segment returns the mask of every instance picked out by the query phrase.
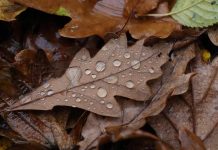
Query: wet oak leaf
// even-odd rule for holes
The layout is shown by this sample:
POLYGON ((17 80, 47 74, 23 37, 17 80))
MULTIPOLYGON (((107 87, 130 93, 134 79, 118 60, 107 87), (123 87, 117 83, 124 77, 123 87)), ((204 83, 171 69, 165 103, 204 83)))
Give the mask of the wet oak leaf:
POLYGON ((151 95, 150 90, 147 84, 147 81, 158 78, 162 75, 161 66, 169 60, 168 55, 173 45, 169 43, 163 43, 157 44, 151 47, 143 47, 144 40, 140 40, 130 47, 127 46, 127 41, 126 36, 122 35, 119 39, 112 39, 105 45, 101 49, 94 58, 91 59, 87 50, 83 49, 77 53, 66 72, 62 77, 51 80, 24 97, 14 104, 12 105, 11 110, 24 110, 28 109, 37 110, 48 110, 58 105, 76 107, 84 109, 101 115, 108 116, 118 117, 122 114, 120 108, 114 96, 121 96, 130 98, 139 101, 147 101, 151 95))
POLYGON ((187 94, 183 96, 177 97, 171 100, 168 106, 164 111, 162 117, 158 116, 157 118, 153 118, 150 123, 160 137, 165 140, 169 139, 168 137, 168 133, 164 132, 165 131, 171 132, 171 141, 175 142, 170 144, 175 147, 179 147, 177 136, 178 134, 179 128, 186 128, 195 134, 203 140, 207 149, 216 150, 217 148, 217 143, 213 139, 218 139, 217 133, 218 113, 217 109, 218 105, 217 100, 217 77, 218 79, 217 72, 217 58, 214 59, 211 64, 207 64, 202 61, 200 54, 191 64, 192 72, 193 70, 196 74, 192 79, 192 85, 190 90, 187 94), (164 126, 158 126, 164 123, 164 126))
POLYGON ((88 37, 86 36, 97 35, 104 37, 108 33, 114 32, 115 33, 124 30, 126 31, 131 30, 131 34, 134 38, 139 39, 144 37, 148 37, 153 36, 163 38, 168 37, 173 31, 178 29, 178 24, 171 20, 159 19, 151 18, 139 19, 133 16, 132 15, 132 10, 136 11, 139 15, 144 12, 145 13, 157 7, 158 1, 156 0, 150 1, 148 0, 144 1, 140 1, 137 3, 133 0, 126 1, 122 0, 104 0, 100 1, 94 0, 89 1, 71 0, 67 0, 63 2, 59 0, 48 0, 46 3, 42 0, 35 1, 29 0, 11 0, 13 1, 48 13, 60 15, 70 16, 72 20, 67 24, 66 24, 64 28, 60 30, 60 34, 65 37, 75 38, 88 37), (136 24, 137 25, 143 27, 143 30, 138 31, 136 24), (155 26, 149 24, 159 24, 155 26), (132 20, 133 24, 132 23, 128 20, 132 20), (142 32, 139 37, 139 32, 142 32), (161 30, 164 28, 165 30, 161 30))
POLYGON ((194 52, 194 48, 193 46, 185 48, 178 52, 175 53, 177 54, 172 61, 168 61, 163 67, 162 65, 163 73, 163 77, 151 84, 153 93, 152 98, 153 96, 153 101, 149 105, 145 103, 124 99, 120 99, 119 102, 122 109, 122 116, 119 118, 112 118, 99 116, 95 114, 90 114, 84 127, 83 128, 82 136, 85 138, 79 144, 82 150, 89 149, 97 146, 97 141, 99 136, 104 135, 107 131, 108 128, 116 126, 121 126, 124 128, 129 127, 135 129, 139 129, 144 125, 147 120, 146 116, 147 117, 152 116, 158 113, 165 107, 167 98, 172 95, 178 95, 183 93, 188 90, 189 80, 192 74, 184 74, 187 65, 190 61, 195 56, 194 52))
POLYGON ((18 4, 13 4, 15 3, 10 2, 7 0, 1 0, 0 3, 0 20, 7 21, 12 21, 16 19, 14 18, 26 9, 25 7, 18 4))

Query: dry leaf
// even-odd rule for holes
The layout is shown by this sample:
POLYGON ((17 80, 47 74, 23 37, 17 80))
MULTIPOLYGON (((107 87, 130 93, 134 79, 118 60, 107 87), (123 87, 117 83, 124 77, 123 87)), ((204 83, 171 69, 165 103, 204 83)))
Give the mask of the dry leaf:
POLYGON ((103 135, 99 138, 98 150, 111 149, 124 149, 129 150, 133 149, 142 150, 147 149, 166 150, 172 150, 170 146, 169 146, 163 142, 157 137, 147 132, 146 132, 139 130, 134 130, 130 128, 126 129, 122 129, 121 127, 113 127, 109 129, 108 128, 108 133, 104 135, 103 135))
POLYGON ((0 58, 0 91, 5 93, 6 94, 10 96, 15 96, 16 94, 16 89, 13 83, 11 74, 11 70, 12 66, 7 62, 4 60, 0 58))
POLYGON ((118 39, 113 39, 106 44, 93 59, 91 59, 88 52, 84 49, 77 53, 66 72, 61 78, 51 80, 35 90, 31 93, 25 96, 12 106, 12 110, 23 110, 27 109, 40 110, 45 110, 52 109, 53 107, 58 105, 76 107, 84 109, 101 115, 117 117, 121 115, 121 111, 119 106, 114 97, 115 96, 121 96, 130 98, 135 100, 142 101, 148 100, 151 95, 149 87, 147 85, 147 81, 157 78, 162 74, 160 67, 168 60, 168 54, 172 47, 172 44, 164 43, 166 44, 158 44, 152 47, 143 47, 144 40, 139 41, 134 45, 127 48, 126 36, 122 36, 118 39))
POLYGON ((198 137, 194 134, 186 129, 183 129, 179 130, 179 138, 181 142, 181 146, 182 148, 180 149, 185 150, 206 150, 204 145, 200 138, 198 137))
POLYGON ((7 21, 12 21, 16 19, 14 18, 26 9, 26 8, 20 5, 16 4, 13 3, 8 1, 9 0, 1 0, 0 3, 0 20, 7 21))
POLYGON ((30 7, 53 14, 56 14, 71 17, 72 20, 67 24, 66 24, 64 28, 60 30, 60 34, 65 37, 77 38, 86 37, 92 35, 98 35, 102 37, 108 33, 114 32, 118 32, 122 30, 128 31, 129 30, 133 37, 139 39, 143 37, 147 37, 154 36, 162 38, 166 38, 175 30, 180 26, 172 20, 160 19, 147 18, 143 19, 139 19, 131 15, 135 12, 140 15, 156 8, 159 0, 155 0, 151 1, 148 0, 144 1, 135 1, 131 0, 127 1, 121 0, 106 0, 98 1, 94 0, 88 1, 72 0, 68 0, 63 2, 59 0, 47 0, 46 3, 42 0, 35 1, 27 0, 12 0, 24 5, 30 7))
POLYGON ((184 93, 188 88, 189 79, 191 74, 184 75, 187 65, 190 60, 195 56, 193 46, 191 47, 183 49, 176 54, 178 54, 173 61, 169 61, 163 68, 164 76, 156 81, 155 82, 156 84, 153 83, 153 91, 159 90, 159 92, 154 92, 153 96, 153 101, 149 106, 147 103, 137 102, 129 100, 123 99, 118 99, 122 109, 122 116, 119 118, 111 118, 98 116, 94 114, 90 114, 85 125, 83 129, 82 135, 85 139, 79 143, 82 150, 87 149, 91 149, 92 147, 96 147, 97 143, 98 137, 106 132, 108 128, 115 126, 123 126, 123 128, 130 127, 136 129, 142 127, 145 123, 145 118, 149 116, 154 115, 160 111, 165 107, 166 103, 166 97, 170 96, 170 94, 174 93, 174 95, 184 93), (168 88, 165 87, 170 87, 168 88))
POLYGON ((177 148, 179 147, 177 136, 179 128, 186 128, 191 131, 198 136, 206 143, 206 149, 217 150, 217 144, 213 140, 209 141, 212 135, 215 140, 217 137, 216 131, 218 119, 217 114, 218 113, 217 109, 218 105, 216 95, 217 97, 217 58, 213 60, 212 64, 206 64, 202 61, 199 55, 191 65, 192 70, 197 74, 192 78, 192 87, 188 94, 182 97, 176 97, 170 101, 168 107, 164 110, 163 115, 153 119, 152 118, 150 123, 157 133, 161 138, 167 141, 170 139, 175 142, 170 144, 177 148), (166 130, 171 133, 169 138, 168 133, 165 133, 166 130), (166 124, 163 126, 159 124, 166 124))
POLYGON ((213 44, 217 46, 218 46, 218 27, 212 27, 214 28, 210 28, 208 31, 208 36, 213 44))
POLYGON ((21 135, 21 137, 30 142, 34 142, 38 143, 47 147, 51 147, 55 145, 55 142, 52 131, 51 130, 46 124, 39 119, 33 115, 29 113, 19 112, 15 112, 17 113, 9 112, 11 113, 4 114, 3 118, 7 121, 8 124, 11 128, 12 129, 21 135))

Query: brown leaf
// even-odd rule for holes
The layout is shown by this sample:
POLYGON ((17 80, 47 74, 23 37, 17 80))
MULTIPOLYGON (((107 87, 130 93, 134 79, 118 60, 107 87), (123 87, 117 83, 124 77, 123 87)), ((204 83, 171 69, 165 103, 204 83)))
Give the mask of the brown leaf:
POLYGON ((0 3, 0 20, 7 21, 12 21, 16 19, 14 18, 26 9, 26 8, 20 5, 16 4, 13 3, 8 1, 9 0, 1 0, 0 3))
POLYGON ((10 96, 15 96, 16 94, 16 88, 13 83, 11 74, 11 70, 12 66, 9 63, 2 59, 0 59, 0 91, 5 93, 6 94, 10 96))
POLYGON ((153 90, 154 92, 152 97, 154 101, 149 104, 147 103, 137 102, 125 99, 118 99, 122 110, 122 116, 119 118, 115 118, 101 117, 94 114, 90 114, 85 125, 83 129, 82 135, 85 139, 79 143, 82 150, 85 149, 89 149, 96 146, 97 144, 96 140, 100 135, 105 134, 106 130, 111 127, 116 126, 122 126, 123 128, 130 127, 136 129, 142 127, 145 123, 145 118, 157 114, 165 107, 166 103, 166 99, 171 95, 175 95, 184 93, 188 88, 189 79, 191 75, 189 74, 185 75, 184 73, 187 65, 190 60, 195 56, 192 47, 188 47, 190 48, 185 48, 178 52, 174 59, 165 64, 163 68, 164 76, 153 83, 153 90))
MULTIPOLYGON (((178 131, 179 128, 186 128, 201 138, 206 143, 206 148, 217 149, 217 145, 212 140, 210 145, 208 140, 212 138, 217 139, 216 129, 218 120, 217 102, 216 98, 217 88, 217 58, 213 60, 212 64, 206 64, 202 61, 199 55, 191 65, 192 70, 197 74, 192 78, 192 85, 189 93, 184 96, 180 97, 176 97, 172 99, 167 108, 163 112, 164 116, 152 119, 151 124, 161 138, 166 140, 168 135, 164 132, 168 127, 168 131, 175 137, 171 137, 176 143, 178 131), (167 125, 163 126, 158 126, 158 124, 163 124, 164 121, 167 125), (214 147, 209 146, 213 145, 214 147)), ((178 142, 177 144, 171 143, 174 147, 179 147, 178 142)))
POLYGON ((157 8, 158 4, 161 1, 159 0, 151 0, 153 1, 147 0, 127 0, 127 1, 125 5, 125 11, 127 15, 132 13, 133 10, 134 14, 135 12, 137 16, 142 16, 154 9, 157 8))
POLYGON ((214 27, 208 30, 208 36, 213 44, 217 46, 218 46, 218 27, 214 27))
POLYGON ((185 150, 206 150, 203 143, 199 137, 198 137, 194 134, 186 129, 182 129, 180 130, 179 131, 179 140, 180 138, 182 148, 180 149, 185 150))
POLYGON ((30 142, 34 142, 38 143, 47 147, 51 147, 51 146, 55 145, 53 134, 49 126, 48 126, 38 118, 35 116, 29 113, 20 112, 16 112, 16 113, 11 112, 3 115, 5 116, 3 117, 11 128, 12 129, 21 135, 21 137, 30 142))
POLYGON ((168 145, 163 142, 158 138, 150 133, 139 130, 134 130, 130 128, 126 129, 123 129, 119 127, 113 127, 107 130, 108 134, 103 135, 98 139, 99 144, 97 149, 101 150, 108 149, 124 149, 129 150, 133 149, 142 150, 147 149, 166 150, 172 150, 168 145))
POLYGON ((155 0, 151 1, 148 0, 144 1, 135 1, 131 0, 127 1, 121 0, 106 0, 98 1, 94 0, 90 1, 68 0, 64 2, 64 3, 58 0, 48 0, 46 3, 42 0, 38 1, 24 0, 12 0, 24 5, 30 7, 53 14, 57 14, 71 17, 72 19, 64 28, 60 30, 60 34, 65 37, 76 38, 86 37, 92 35, 98 35, 104 37, 108 33, 114 32, 114 33, 118 32, 122 30, 128 31, 129 30, 133 37, 139 39, 145 37, 155 36, 159 37, 164 38, 168 36, 175 30, 179 28, 178 24, 172 20, 158 19, 151 18, 139 19, 132 15, 134 11, 139 15, 140 15, 156 8, 159 0, 155 0), (138 25, 143 29, 139 35, 138 25), (158 23, 158 25, 152 26, 153 23, 158 23), (89 30, 91 26, 92 30, 89 30), (164 28, 166 30, 161 30, 164 28))
POLYGON ((53 107, 58 105, 78 107, 101 115, 117 117, 121 115, 121 111, 117 102, 114 98, 114 96, 119 96, 128 97, 140 101, 148 100, 151 95, 149 87, 147 85, 147 81, 157 78, 162 74, 160 67, 168 60, 168 54, 171 49, 172 45, 168 43, 164 44, 158 44, 152 47, 143 47, 143 40, 139 41, 134 45, 127 48, 126 36, 122 36, 118 39, 113 39, 105 45, 93 59, 91 59, 88 52, 83 49, 75 56, 65 74, 60 78, 51 80, 31 93, 27 95, 18 102, 12 106, 14 110, 22 110, 26 109, 45 110, 52 109, 53 107))

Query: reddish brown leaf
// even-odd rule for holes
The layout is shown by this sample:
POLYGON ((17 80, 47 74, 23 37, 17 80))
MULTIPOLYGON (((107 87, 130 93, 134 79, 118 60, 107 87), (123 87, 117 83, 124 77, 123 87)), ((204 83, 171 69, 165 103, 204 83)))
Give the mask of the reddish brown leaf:
POLYGON ((133 130, 129 128, 127 129, 123 129, 119 127, 113 127, 109 129, 107 129, 108 134, 103 135, 97 139, 99 144, 97 149, 99 150, 108 149, 116 149, 116 146, 117 148, 119 144, 119 148, 117 149, 124 149, 129 150, 133 149, 142 150, 147 149, 166 150, 172 150, 170 146, 169 146, 163 142, 158 138, 150 133, 139 130, 133 130))
POLYGON ((171 20, 159 19, 158 20, 154 19, 139 19, 132 15, 134 11, 139 15, 140 15, 156 8, 159 0, 155 0, 151 1, 148 0, 144 1, 135 1, 131 0, 127 1, 121 0, 113 1, 106 0, 98 1, 94 0, 90 1, 68 0, 64 2, 57 0, 49 0, 45 4, 43 0, 38 1, 22 0, 12 0, 19 3, 20 3, 29 7, 35 8, 52 14, 56 14, 68 16, 72 18, 72 19, 60 32, 62 36, 66 37, 77 38, 86 37, 92 35, 98 35, 102 36, 102 37, 108 33, 114 32, 115 33, 121 30, 130 31, 133 37, 138 39, 144 37, 156 36, 159 37, 164 38, 170 35, 174 31, 178 29, 178 24, 171 20), (142 26, 143 23, 143 30, 141 30, 141 34, 139 36, 138 26, 142 26), (153 22, 158 22, 158 25, 152 26, 150 25, 155 23, 153 22), (89 30, 91 26, 92 30, 89 30), (164 28, 165 30, 160 30, 164 28), (127 21, 132 20, 129 22, 127 21))

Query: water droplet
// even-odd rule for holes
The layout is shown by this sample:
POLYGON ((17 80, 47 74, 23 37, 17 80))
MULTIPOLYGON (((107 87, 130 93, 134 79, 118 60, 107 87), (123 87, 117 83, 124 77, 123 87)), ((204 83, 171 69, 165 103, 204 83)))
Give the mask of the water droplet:
POLYGON ((108 83, 113 84, 117 83, 118 79, 118 77, 116 76, 110 76, 104 79, 104 81, 108 83))
POLYGON ((89 75, 91 72, 91 70, 87 69, 85 70, 85 74, 89 75))
POLYGON ((150 68, 149 71, 152 75, 154 73, 154 69, 150 68))
POLYGON ((82 58, 82 60, 87 60, 87 56, 85 55, 83 55, 82 58))
POLYGON ((86 86, 83 88, 87 89, 89 87, 86 86))
POLYGON ((76 97, 76 94, 72 94, 72 97, 76 97))
POLYGON ((82 87, 81 91, 85 91, 84 87, 83 89, 82 87))
POLYGON ((31 101, 33 99, 29 96, 27 96, 21 99, 22 104, 23 103, 27 103, 31 101))
POLYGON ((102 47, 103 52, 104 51, 109 50, 105 47, 106 46, 102 47))
POLYGON ((40 93, 41 96, 45 95, 45 92, 43 91, 41 92, 40 93))
POLYGON ((106 102, 102 100, 101 99, 100 103, 103 104, 106 102))
POLYGON ((139 69, 140 67, 140 61, 136 60, 133 60, 131 63, 132 68, 135 69, 139 69))
POLYGON ((76 101, 77 102, 81 102, 81 99, 80 98, 76 98, 75 102, 76 101))
POLYGON ((45 83, 43 86, 45 88, 47 88, 51 85, 49 83, 45 83))
POLYGON ((99 88, 97 92, 97 95, 102 98, 107 96, 107 92, 106 89, 103 88, 99 88))
POLYGON ((101 72, 105 70, 106 66, 106 64, 104 62, 100 61, 96 63, 96 71, 101 72))
POLYGON ((54 91, 52 90, 48 90, 47 94, 48 96, 54 94, 54 91))
POLYGON ((133 88, 135 86, 133 82, 131 81, 127 81, 126 83, 126 87, 129 88, 133 88))
POLYGON ((125 58, 129 59, 131 57, 130 53, 125 53, 124 56, 125 58))
POLYGON ((94 74, 91 75, 94 80, 97 76, 94 74))
POLYGON ((69 80, 70 80, 72 85, 75 86, 79 84, 78 82, 81 76, 81 69, 77 67, 72 67, 74 68, 68 68, 66 72, 66 75, 69 80))
POLYGON ((109 103, 107 105, 106 103, 106 107, 109 109, 112 109, 113 108, 113 104, 109 103))
POLYGON ((94 85, 90 85, 90 88, 93 89, 97 86, 94 85))
POLYGON ((118 67, 123 63, 119 60, 115 60, 114 59, 113 64, 115 67, 118 67))
POLYGON ((63 100, 66 102, 69 100, 67 99, 63 100))
POLYGON ((91 102, 90 101, 90 105, 93 105, 95 103, 91 102))

